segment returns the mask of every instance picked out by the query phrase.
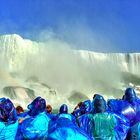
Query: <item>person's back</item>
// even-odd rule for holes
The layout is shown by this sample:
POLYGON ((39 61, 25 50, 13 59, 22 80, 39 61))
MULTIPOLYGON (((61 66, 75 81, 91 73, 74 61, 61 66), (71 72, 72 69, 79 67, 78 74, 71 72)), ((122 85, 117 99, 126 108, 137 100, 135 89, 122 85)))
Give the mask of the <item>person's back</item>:
POLYGON ((113 114, 105 112, 106 113, 98 113, 94 115, 91 115, 90 113, 89 118, 92 120, 93 124, 93 130, 92 128, 94 138, 96 139, 109 140, 116 140, 116 133, 114 128, 116 127, 117 122, 115 116, 113 114))
POLYGON ((36 117, 31 117, 26 119, 22 122, 21 127, 22 131, 21 129, 24 138, 27 139, 36 139, 43 138, 47 138, 48 132, 48 126, 50 119, 46 114, 45 112, 41 112, 43 113, 39 113, 36 117))
POLYGON ((79 126, 77 126, 73 117, 70 113, 69 115, 67 111, 67 107, 66 105, 62 105, 60 111, 60 115, 59 113, 58 117, 56 121, 50 121, 49 128, 48 140, 90 140, 92 139, 77 127, 79 126))
POLYGON ((45 99, 41 98, 42 97, 37 97, 32 103, 28 105, 28 107, 29 111, 27 112, 26 113, 25 119, 21 123, 19 128, 18 129, 18 133, 16 137, 16 140, 23 139, 31 139, 29 140, 38 139, 46 139, 48 134, 48 126, 50 119, 51 118, 47 115, 46 110, 46 103, 45 99))
POLYGON ((96 139, 94 140, 116 140, 117 138, 117 136, 115 128, 117 125, 117 121, 114 115, 110 113, 106 112, 107 108, 106 102, 102 96, 98 95, 94 98, 93 104, 94 106, 94 110, 95 114, 90 114, 88 115, 90 120, 91 120, 92 124, 91 122, 92 127, 91 132, 92 136, 96 139))

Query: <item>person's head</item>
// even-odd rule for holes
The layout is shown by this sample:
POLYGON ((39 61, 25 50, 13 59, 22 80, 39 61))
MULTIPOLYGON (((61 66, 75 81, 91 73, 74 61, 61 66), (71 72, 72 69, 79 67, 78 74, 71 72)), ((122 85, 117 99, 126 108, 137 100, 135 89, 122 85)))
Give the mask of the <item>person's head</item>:
POLYGON ((75 110, 80 108, 82 104, 82 102, 79 102, 74 109, 75 110))
POLYGON ((46 103, 45 99, 41 98, 42 97, 37 97, 37 98, 33 100, 31 104, 29 104, 27 108, 29 109, 29 115, 34 116, 34 115, 38 115, 40 113, 44 111, 46 111, 46 103))
POLYGON ((89 100, 87 100, 83 102, 80 108, 81 112, 81 114, 89 113, 91 110, 91 101, 89 100))
POLYGON ((65 104, 61 105, 61 106, 59 110, 59 113, 62 114, 64 113, 65 114, 69 113, 68 112, 68 106, 65 104))
POLYGON ((17 106, 16 108, 17 114, 23 113, 24 111, 24 110, 21 106, 17 106))
POLYGON ((77 105, 77 107, 79 107, 80 108, 83 102, 79 102, 77 105))
POLYGON ((47 113, 52 113, 52 106, 51 105, 47 105, 46 109, 47 107, 47 113))
POLYGON ((105 99, 102 97, 104 96, 98 95, 94 98, 93 103, 94 107, 94 111, 97 113, 101 113, 106 111, 106 107, 107 107, 105 99))
POLYGON ((93 101, 96 96, 100 96, 100 94, 94 94, 93 99, 93 101))
POLYGON ((135 89, 129 88, 128 87, 125 91, 124 99, 131 103, 135 101, 136 99, 136 94, 134 90, 135 89))
POLYGON ((17 115, 16 110, 13 104, 10 100, 11 99, 1 98, 0 99, 0 120, 6 123, 10 124, 15 122, 17 118, 17 115))

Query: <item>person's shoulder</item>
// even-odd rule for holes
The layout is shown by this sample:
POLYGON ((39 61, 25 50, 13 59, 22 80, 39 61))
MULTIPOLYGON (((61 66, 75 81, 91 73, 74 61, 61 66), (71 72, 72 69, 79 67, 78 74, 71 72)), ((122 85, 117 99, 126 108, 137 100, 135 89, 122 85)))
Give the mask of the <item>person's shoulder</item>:
POLYGON ((61 114, 60 113, 59 118, 66 118, 72 120, 72 115, 70 114, 61 114))
POLYGON ((4 126, 5 128, 5 123, 1 121, 0 122, 0 128, 1 130, 4 126))
POLYGON ((91 113, 87 115, 89 119, 91 119, 92 120, 95 115, 96 114, 91 114, 91 113))

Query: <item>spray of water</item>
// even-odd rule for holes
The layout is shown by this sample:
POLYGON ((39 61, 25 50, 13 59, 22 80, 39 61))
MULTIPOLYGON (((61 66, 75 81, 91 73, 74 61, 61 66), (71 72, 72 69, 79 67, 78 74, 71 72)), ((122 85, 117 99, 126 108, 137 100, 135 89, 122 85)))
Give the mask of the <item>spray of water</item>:
POLYGON ((115 93, 120 87, 121 82, 122 78, 121 71, 129 71, 129 67, 128 67, 125 54, 107 54, 76 50, 73 48, 73 44, 56 37, 52 37, 51 33, 49 37, 45 37, 45 33, 43 33, 44 38, 42 42, 40 41, 37 42, 24 39, 17 35, 2 36, 0 39, 1 51, 2 52, 0 64, 1 68, 0 74, 1 88, 12 85, 14 86, 27 87, 35 90, 36 91, 35 95, 37 96, 40 95, 47 99, 48 103, 57 106, 63 103, 71 104, 69 100, 73 93, 73 91, 81 92, 89 98, 91 98, 95 92, 100 92, 107 97, 117 97, 121 95, 120 93, 115 93), (47 92, 53 89, 56 91, 56 95, 54 96, 48 94, 42 85, 42 83, 47 86, 47 92), (28 83, 29 79, 36 79, 36 83, 28 83))

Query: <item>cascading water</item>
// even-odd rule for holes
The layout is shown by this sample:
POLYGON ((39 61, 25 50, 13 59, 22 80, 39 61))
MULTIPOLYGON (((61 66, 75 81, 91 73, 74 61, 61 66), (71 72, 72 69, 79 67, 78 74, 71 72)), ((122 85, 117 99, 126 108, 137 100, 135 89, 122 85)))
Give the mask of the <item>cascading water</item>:
MULTIPOLYGON (((71 97, 75 98, 77 93, 79 98, 81 96, 84 98, 91 98, 96 91, 103 93, 107 97, 121 97, 123 93, 122 90, 123 86, 126 86, 130 83, 137 85, 140 84, 139 80, 140 75, 138 70, 140 66, 140 54, 138 53, 128 54, 130 53, 100 53, 88 51, 80 50, 72 50, 70 45, 63 41, 55 39, 51 39, 44 42, 37 42, 25 39, 24 39, 18 35, 14 34, 12 35, 6 35, 0 36, 0 87, 2 91, 6 87, 10 90, 8 95, 13 93, 13 89, 16 93, 16 88, 24 90, 28 88, 32 90, 36 96, 40 95, 47 99, 48 103, 52 104, 54 106, 60 105, 62 103, 75 104, 76 101, 72 103, 71 97)), ((16 103, 21 102, 19 94, 21 93, 18 92, 13 95, 17 98, 16 103)), ((22 105, 29 104, 22 99, 22 105)), ((0 96, 5 96, 3 91, 0 96)), ((23 94, 22 98, 24 98, 23 94)))

